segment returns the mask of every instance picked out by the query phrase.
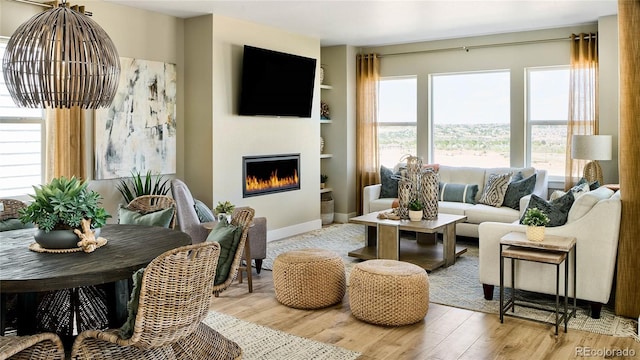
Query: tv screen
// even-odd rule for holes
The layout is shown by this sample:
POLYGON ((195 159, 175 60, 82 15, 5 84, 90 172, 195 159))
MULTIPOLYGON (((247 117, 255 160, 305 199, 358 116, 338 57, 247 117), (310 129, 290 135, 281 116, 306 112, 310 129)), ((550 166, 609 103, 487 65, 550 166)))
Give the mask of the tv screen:
POLYGON ((239 115, 289 116, 298 117, 310 117, 312 105, 315 77, 316 59, 299 56, 245 45, 243 59, 241 89, 239 107, 239 115))

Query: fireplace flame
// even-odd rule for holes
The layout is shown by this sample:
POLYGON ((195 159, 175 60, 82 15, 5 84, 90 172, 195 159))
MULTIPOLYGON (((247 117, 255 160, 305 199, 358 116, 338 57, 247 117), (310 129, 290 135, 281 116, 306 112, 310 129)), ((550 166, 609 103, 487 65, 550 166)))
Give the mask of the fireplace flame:
POLYGON ((276 189, 293 185, 297 185, 299 181, 297 171, 294 170, 294 174, 291 176, 280 178, 278 177, 277 170, 273 171, 268 179, 259 179, 254 176, 247 176, 245 180, 246 184, 246 190, 249 192, 267 190, 276 189))

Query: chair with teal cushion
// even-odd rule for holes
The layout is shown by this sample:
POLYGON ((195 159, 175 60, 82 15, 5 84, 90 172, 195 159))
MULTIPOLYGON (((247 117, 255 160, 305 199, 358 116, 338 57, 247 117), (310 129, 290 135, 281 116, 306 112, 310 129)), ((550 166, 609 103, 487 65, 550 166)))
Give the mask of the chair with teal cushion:
POLYGON ((155 226, 160 226, 174 229, 176 224, 176 203, 171 197, 164 195, 143 195, 135 198, 126 206, 125 210, 119 213, 120 217, 119 222, 123 224, 139 224, 155 226))

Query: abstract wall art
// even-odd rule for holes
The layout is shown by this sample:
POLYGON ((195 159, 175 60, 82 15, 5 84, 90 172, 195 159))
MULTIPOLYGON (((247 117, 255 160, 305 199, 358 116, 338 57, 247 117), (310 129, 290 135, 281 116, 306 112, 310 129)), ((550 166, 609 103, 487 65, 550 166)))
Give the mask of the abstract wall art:
POLYGON ((111 179, 131 176, 131 171, 145 173, 150 170, 153 174, 174 174, 176 170, 176 66, 174 64, 120 57, 121 65, 120 81, 116 96, 109 108, 96 110, 94 129, 95 159, 95 179, 111 179))

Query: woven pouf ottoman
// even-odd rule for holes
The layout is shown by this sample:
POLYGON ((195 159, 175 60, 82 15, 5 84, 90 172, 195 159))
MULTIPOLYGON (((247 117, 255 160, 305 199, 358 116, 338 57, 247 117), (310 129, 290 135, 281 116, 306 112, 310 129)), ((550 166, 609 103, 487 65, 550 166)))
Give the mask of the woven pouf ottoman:
POLYGON ((416 265, 400 261, 380 259, 376 260, 370 260, 356 264, 349 275, 349 301, 352 314, 358 319, 373 324, 389 326, 398 326, 416 323, 425 317, 429 306, 429 282, 426 270, 416 265))
POLYGON ((343 300, 346 289, 346 280, 344 263, 339 255, 332 251, 321 249, 303 249, 285 252, 277 256, 273 264, 273 277, 276 299, 282 304, 293 308, 304 309, 316 309, 330 306, 343 300))

